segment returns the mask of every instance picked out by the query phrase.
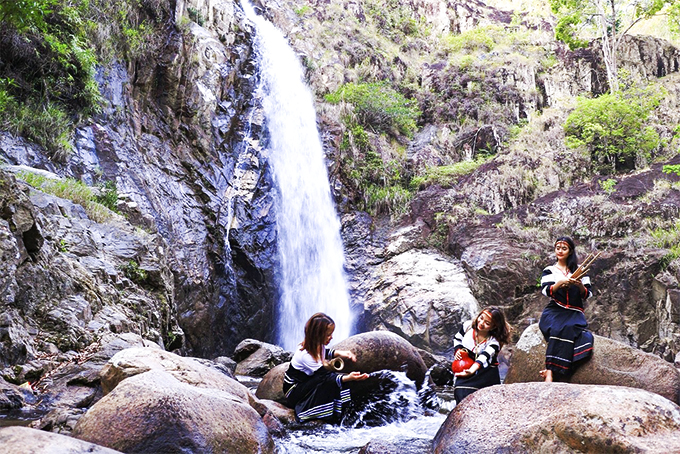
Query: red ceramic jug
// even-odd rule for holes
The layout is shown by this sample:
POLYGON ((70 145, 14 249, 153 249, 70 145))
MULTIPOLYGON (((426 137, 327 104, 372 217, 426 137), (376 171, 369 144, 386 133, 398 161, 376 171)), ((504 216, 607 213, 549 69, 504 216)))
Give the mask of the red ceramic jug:
POLYGON ((470 358, 466 350, 460 350, 461 356, 461 360, 454 360, 451 367, 453 372, 456 373, 461 372, 467 369, 474 364, 474 360, 470 358))

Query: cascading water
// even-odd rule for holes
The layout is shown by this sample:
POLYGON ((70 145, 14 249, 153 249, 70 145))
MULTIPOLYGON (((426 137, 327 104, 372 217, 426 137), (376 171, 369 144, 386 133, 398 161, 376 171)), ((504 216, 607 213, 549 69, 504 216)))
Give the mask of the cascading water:
POLYGON ((256 26, 255 48, 261 77, 260 88, 269 136, 269 156, 277 192, 277 237, 281 268, 280 285, 281 300, 279 306, 278 343, 287 350, 293 350, 303 337, 305 321, 315 312, 325 312, 336 321, 335 339, 342 340, 350 334, 351 318, 346 279, 344 273, 344 252, 339 232, 341 227, 332 202, 322 146, 317 128, 313 97, 304 80, 302 67, 298 58, 282 34, 269 22, 258 16, 248 1, 241 1, 246 15, 256 26))

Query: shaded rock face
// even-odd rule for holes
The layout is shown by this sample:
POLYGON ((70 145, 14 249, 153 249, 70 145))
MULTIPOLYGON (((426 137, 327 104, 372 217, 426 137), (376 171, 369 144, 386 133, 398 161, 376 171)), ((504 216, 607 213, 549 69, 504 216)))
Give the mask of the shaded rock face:
POLYGON ((10 453, 15 452, 23 452, 37 454, 48 454, 57 452, 68 453, 117 454, 121 452, 67 436, 24 427, 15 426, 0 429, 0 446, 2 446, 2 452, 10 453))
POLYGON ((6 203, 6 227, 18 233, 4 236, 0 247, 6 256, 1 286, 5 287, 0 318, 0 367, 5 378, 13 382, 34 381, 41 375, 30 375, 24 371, 40 369, 26 364, 37 360, 38 356, 66 355, 68 351, 83 350, 103 336, 113 333, 134 332, 155 343, 171 348, 173 339, 178 339, 181 346, 182 332, 177 325, 174 307, 174 280, 166 259, 166 244, 160 236, 139 230, 114 213, 107 223, 93 222, 81 206, 60 198, 29 189, 4 172, 1 182, 8 187, 0 196, 6 203), (20 203, 16 194, 24 194, 20 203), (12 187, 22 189, 14 193, 12 187), (14 369, 8 365, 20 365, 14 369))
POLYGON ((437 454, 450 453, 501 452, 544 452, 561 453, 582 452, 677 452, 680 448, 680 439, 676 436, 680 428, 680 407, 663 397, 646 391, 618 386, 594 386, 559 383, 519 383, 484 388, 472 394, 455 407, 439 430, 433 441, 433 452, 437 454))
MULTIPOLYGON (((170 279, 176 288, 163 297, 184 331, 169 340, 180 340, 173 348, 183 347, 186 352, 203 356, 227 355, 241 339, 248 337, 268 339, 273 335, 271 302, 276 300, 274 273, 276 263, 274 222, 272 206, 271 176, 257 139, 265 135, 258 99, 253 98, 258 79, 251 54, 251 28, 236 3, 214 5, 199 1, 177 3, 178 19, 189 8, 200 10, 209 19, 203 28, 192 22, 181 33, 170 28, 168 37, 155 62, 132 62, 128 67, 115 63, 99 72, 97 78, 106 101, 102 114, 76 130, 75 151, 66 163, 51 163, 36 147, 26 146, 21 140, 4 134, 0 143, 0 154, 7 163, 35 166, 91 183, 114 181, 120 195, 119 207, 130 221, 164 239, 167 265, 172 271, 170 279), (250 133, 256 139, 246 143, 250 133)), ((123 323, 133 315, 110 314, 123 323)))
MULTIPOLYGON (((676 403, 680 403, 680 373, 676 367, 655 355, 649 354, 622 343, 595 335, 593 356, 576 370, 568 382, 576 384, 616 385, 643 389, 660 395, 676 403)), ((514 349, 505 383, 540 381, 539 371, 544 368, 546 343, 536 323, 525 330, 514 349)))
POLYGON ((187 451, 212 453, 229 452, 256 453, 274 453, 274 445, 267 428, 257 412, 250 406, 232 394, 222 390, 201 388, 181 382, 168 373, 160 370, 154 370, 137 375, 125 380, 90 409, 78 422, 73 432, 74 437, 126 452, 157 452, 178 453, 187 451))

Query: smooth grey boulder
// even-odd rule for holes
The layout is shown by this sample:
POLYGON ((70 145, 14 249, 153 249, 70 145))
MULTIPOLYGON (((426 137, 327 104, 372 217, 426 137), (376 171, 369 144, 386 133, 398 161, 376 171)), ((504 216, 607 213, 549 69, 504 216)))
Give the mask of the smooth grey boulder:
POLYGON ((356 355, 357 362, 345 361, 343 372, 359 371, 369 373, 383 370, 404 371, 408 378, 415 382, 417 388, 422 385, 427 371, 427 367, 417 349, 406 340, 396 334, 386 331, 373 331, 352 336, 336 344, 333 348, 340 350, 350 350, 356 355))
MULTIPOLYGON (((656 356, 614 340, 595 335, 593 356, 577 368, 569 382, 576 384, 616 385, 642 389, 659 394, 676 403, 680 403, 680 373, 675 366, 656 356)), ((533 324, 524 331, 514 349, 505 383, 509 384, 523 382, 542 381, 538 371, 544 368, 546 344, 537 324, 533 324)))
POLYGON ((83 453, 96 454, 120 454, 120 452, 115 450, 77 439, 68 436, 20 426, 12 426, 0 429, 0 454, 30 453, 33 454, 79 454, 83 453))
POLYGON ((170 373, 162 370, 151 370, 123 380, 118 386, 94 405, 78 422, 72 433, 74 437, 126 452, 145 452, 182 453, 186 452, 264 454, 274 452, 274 444, 268 429, 261 417, 248 403, 232 393, 214 388, 203 388, 182 382, 170 373))
POLYGON ((274 367, 291 359, 291 353, 278 346, 252 339, 246 339, 238 344, 234 352, 234 360, 238 363, 234 374, 261 377, 274 367))
POLYGON ((661 396, 644 390, 617 386, 599 386, 562 383, 518 383, 484 388, 467 397, 451 412, 433 440, 433 453, 438 454, 453 454, 491 452, 571 453, 576 452, 602 453, 607 452, 632 453, 636 452, 661 453, 680 452, 680 406, 661 396))

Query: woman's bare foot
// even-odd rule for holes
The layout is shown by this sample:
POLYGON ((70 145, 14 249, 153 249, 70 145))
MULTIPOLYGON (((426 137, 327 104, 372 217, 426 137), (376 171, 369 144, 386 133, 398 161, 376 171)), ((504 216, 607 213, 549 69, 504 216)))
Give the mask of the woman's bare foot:
POLYGON ((553 375, 552 370, 546 369, 539 371, 539 374, 543 377, 545 382, 553 382, 553 375))

